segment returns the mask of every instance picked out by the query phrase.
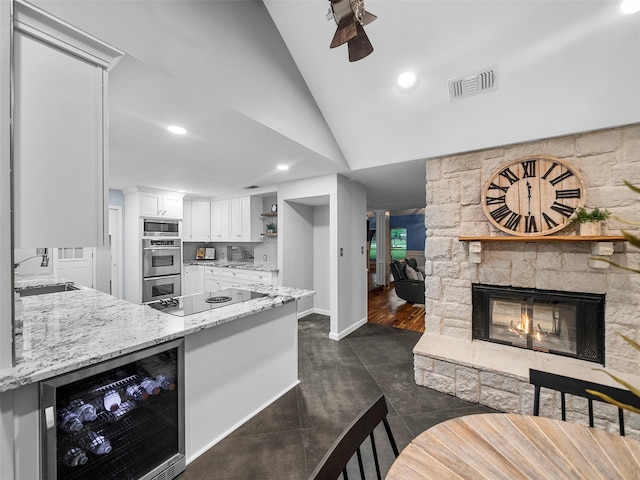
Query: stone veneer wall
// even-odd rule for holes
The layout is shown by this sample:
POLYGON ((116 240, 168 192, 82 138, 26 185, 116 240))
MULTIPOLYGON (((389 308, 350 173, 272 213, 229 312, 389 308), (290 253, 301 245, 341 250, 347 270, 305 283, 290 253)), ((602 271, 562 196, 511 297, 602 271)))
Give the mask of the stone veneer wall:
MULTIPOLYGON (((614 333, 619 332, 640 340, 640 276, 617 268, 590 265, 591 243, 482 243, 482 263, 471 263, 468 243, 458 241, 458 236, 504 235, 486 220, 480 202, 482 187, 492 172, 508 161, 528 155, 551 155, 567 160, 583 173, 587 186, 586 206, 606 207, 621 218, 640 221, 640 197, 625 186, 623 179, 640 186, 640 124, 426 160, 426 200, 425 223, 427 227, 426 256, 426 331, 414 350, 416 383, 503 411, 532 414, 533 388, 528 382, 528 368, 536 368, 614 385, 604 373, 594 371, 595 364, 559 356, 471 340, 471 283, 479 283, 606 294, 605 367, 635 382, 640 368, 640 355, 614 333)), ((614 243, 613 262, 640 269, 640 252, 627 243, 614 243)), ((618 429, 609 420, 617 422, 616 409, 604 404, 596 409, 597 423, 610 430, 618 429)), ((558 417, 559 398, 543 389, 541 414, 558 417)), ((569 400, 570 416, 581 422, 587 410, 586 401, 577 398, 569 400)), ((627 424, 628 434, 640 437, 640 416, 632 413, 627 424)), ((610 220, 602 234, 620 234, 623 223, 610 220)), ((558 234, 568 235, 576 230, 571 225, 558 234)))

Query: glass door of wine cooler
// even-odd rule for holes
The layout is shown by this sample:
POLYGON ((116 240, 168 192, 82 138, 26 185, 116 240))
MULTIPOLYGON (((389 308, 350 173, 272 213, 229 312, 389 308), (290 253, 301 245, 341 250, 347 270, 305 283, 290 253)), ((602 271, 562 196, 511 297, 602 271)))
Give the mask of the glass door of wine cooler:
POLYGON ((106 479, 144 480, 158 478, 170 480, 185 470, 184 441, 184 416, 183 343, 181 339, 115 359, 40 383, 42 422, 43 478, 51 480, 85 480, 106 479))

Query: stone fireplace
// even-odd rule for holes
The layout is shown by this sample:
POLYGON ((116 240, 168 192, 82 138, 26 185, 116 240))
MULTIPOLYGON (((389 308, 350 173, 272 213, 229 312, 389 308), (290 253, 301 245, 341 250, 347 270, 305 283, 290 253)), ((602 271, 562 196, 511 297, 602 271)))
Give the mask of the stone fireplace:
MULTIPOLYGON (((474 237, 506 237, 486 220, 480 202, 482 186, 494 170, 511 160, 530 155, 547 155, 561 158, 580 170, 586 181, 586 206, 608 208, 614 215, 631 220, 640 220, 640 198, 624 185, 624 180, 640 186, 640 124, 426 160, 426 211, 427 240, 425 245, 426 297, 425 333, 414 349, 415 380, 418 384, 503 411, 530 414, 533 410, 533 388, 527 379, 530 368, 617 386, 599 367, 640 386, 640 355, 621 338, 618 332, 640 341, 640 275, 592 259, 599 256, 628 267, 640 269, 640 251, 622 241, 586 242, 569 238, 558 241, 538 238, 516 241, 473 241, 474 237), (594 327, 602 347, 594 360, 591 343, 581 346, 581 353, 573 352, 571 327, 565 319, 575 303, 554 309, 548 305, 536 309, 545 323, 526 325, 525 343, 535 348, 514 348, 507 339, 511 321, 502 327, 503 338, 481 339, 473 317, 473 284, 532 291, 571 292, 607 300, 599 326, 594 327), (536 330, 564 338, 564 352, 551 352, 555 347, 536 345, 534 334, 536 330)), ((617 431, 617 409, 603 403, 595 407, 596 423, 607 430, 617 431)), ((586 424, 587 403, 575 398, 568 401, 568 418, 586 424)), ((541 414, 559 417, 559 397, 543 390, 541 414)), ((513 305, 498 303, 495 307, 503 313, 514 310, 523 315, 535 308, 533 303, 513 305)), ((627 413, 627 435, 640 437, 640 415, 627 413)), ((616 220, 608 220, 602 235, 620 235, 620 228, 639 231, 616 220)), ((569 226, 553 236, 576 236, 575 227, 569 226)))

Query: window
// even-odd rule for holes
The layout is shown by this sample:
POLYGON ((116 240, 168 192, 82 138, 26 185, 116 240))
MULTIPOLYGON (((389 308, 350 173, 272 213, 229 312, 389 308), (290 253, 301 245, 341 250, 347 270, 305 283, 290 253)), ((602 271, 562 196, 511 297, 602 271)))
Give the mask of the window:
POLYGON ((84 251, 83 247, 67 247, 63 248, 58 248, 58 260, 75 260, 84 258, 84 251))

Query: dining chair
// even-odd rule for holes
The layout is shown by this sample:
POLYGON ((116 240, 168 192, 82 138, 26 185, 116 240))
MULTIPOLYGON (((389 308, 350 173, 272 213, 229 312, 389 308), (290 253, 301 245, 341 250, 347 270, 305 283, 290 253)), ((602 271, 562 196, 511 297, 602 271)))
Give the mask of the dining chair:
POLYGON ((328 451, 310 476, 308 480, 337 480, 341 472, 344 480, 348 480, 346 465, 355 453, 357 457, 361 480, 365 480, 364 467, 360 447, 369 436, 378 480, 381 480, 380 468, 373 430, 381 423, 383 424, 395 457, 398 457, 399 453, 387 419, 388 409, 384 396, 382 394, 351 423, 341 434, 328 451))
MULTIPOLYGON (((594 428, 593 400, 604 402, 601 398, 587 392, 587 390, 594 390, 609 396, 619 402, 638 408, 640 408, 640 398, 627 390, 555 374, 532 369, 529 372, 530 383, 535 386, 534 403, 533 416, 539 416, 540 404, 540 395, 541 387, 559 391, 561 395, 561 408, 562 420, 566 422, 566 402, 565 395, 569 394, 582 397, 588 399, 588 408, 589 426, 594 428)), ((625 436, 623 408, 618 408, 619 430, 620 435, 625 436)))

